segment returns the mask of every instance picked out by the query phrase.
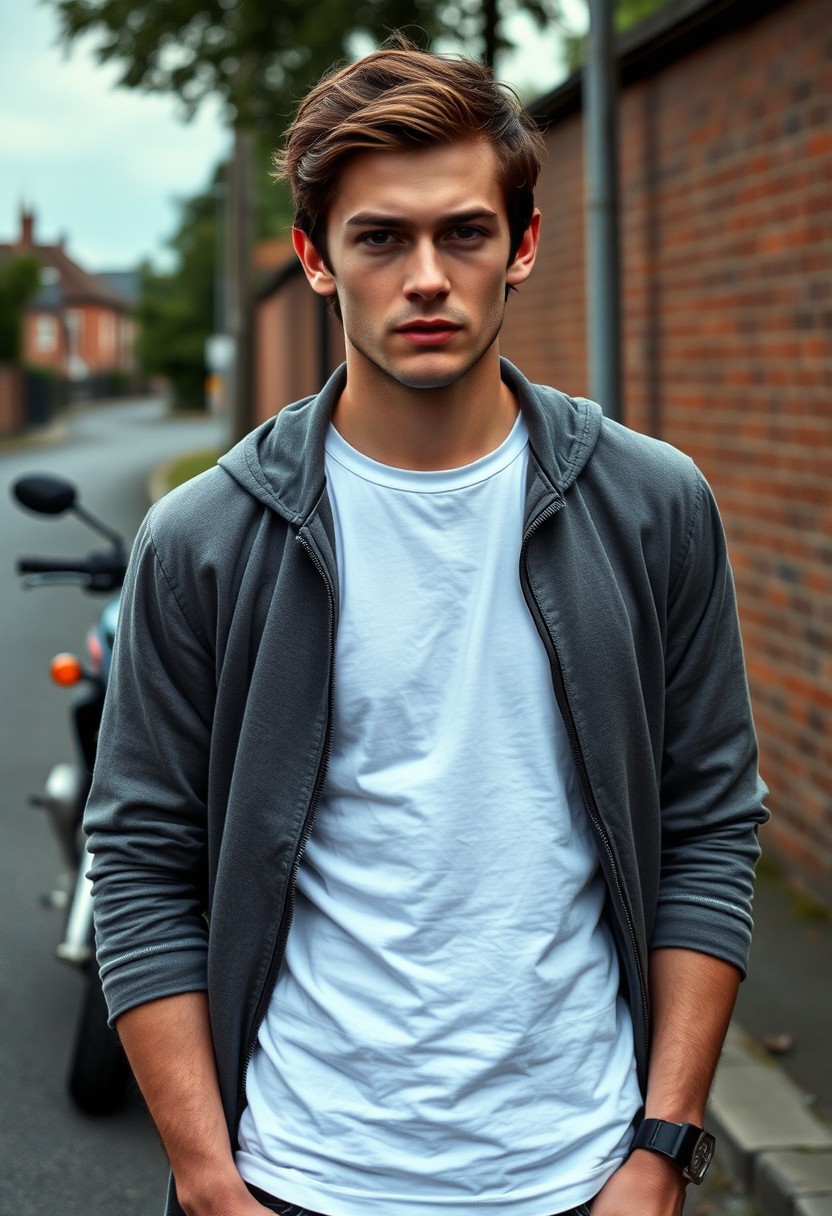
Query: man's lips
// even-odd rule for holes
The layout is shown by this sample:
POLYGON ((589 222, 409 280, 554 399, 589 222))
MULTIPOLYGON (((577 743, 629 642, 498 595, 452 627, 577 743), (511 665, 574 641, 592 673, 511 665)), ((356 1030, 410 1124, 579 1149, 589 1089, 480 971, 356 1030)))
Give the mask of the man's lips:
POLYGON ((440 345, 450 340, 462 327, 452 321, 441 319, 421 320, 410 322, 396 328, 396 332, 415 345, 440 345))

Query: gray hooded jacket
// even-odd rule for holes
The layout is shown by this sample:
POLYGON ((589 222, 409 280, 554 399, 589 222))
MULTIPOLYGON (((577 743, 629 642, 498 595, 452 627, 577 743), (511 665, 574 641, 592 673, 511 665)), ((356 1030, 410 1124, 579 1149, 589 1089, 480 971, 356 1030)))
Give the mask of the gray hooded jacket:
MULTIPOLYGON (((99 962, 111 1017, 161 996, 207 988, 221 1092, 234 1145, 245 1098, 245 1071, 275 982, 291 920, 294 880, 326 770, 338 605, 332 518, 325 487, 323 450, 330 414, 345 381, 342 367, 319 394, 289 406, 246 438, 211 470, 167 496, 152 509, 138 534, 128 574, 86 825, 90 838, 99 962)), ((732 585, 720 520, 708 486, 691 461, 677 450, 604 419, 596 404, 529 383, 505 360, 501 372, 520 402, 531 435, 525 528, 519 575, 526 601, 550 658, 554 688, 567 727, 609 894, 608 905, 634 1019, 639 1077, 645 1085, 649 1037, 648 950, 654 947, 683 947, 717 956, 744 971, 750 942, 750 910, 757 827, 765 817, 732 585)))

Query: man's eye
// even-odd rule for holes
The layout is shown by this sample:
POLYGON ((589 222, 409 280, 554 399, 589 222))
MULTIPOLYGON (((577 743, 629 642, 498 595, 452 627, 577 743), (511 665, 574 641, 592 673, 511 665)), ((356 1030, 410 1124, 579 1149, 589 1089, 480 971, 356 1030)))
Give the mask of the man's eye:
POLYGON ((378 230, 362 234, 360 239, 363 244, 375 247, 381 247, 392 242, 394 238, 391 232, 384 230, 378 230))

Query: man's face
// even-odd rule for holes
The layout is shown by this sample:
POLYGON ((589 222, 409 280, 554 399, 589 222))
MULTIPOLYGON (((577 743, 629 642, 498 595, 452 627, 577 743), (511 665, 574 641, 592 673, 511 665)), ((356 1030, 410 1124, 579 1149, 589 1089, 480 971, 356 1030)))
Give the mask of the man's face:
POLYGON ((460 381, 494 344, 504 319, 506 284, 522 282, 531 270, 536 244, 537 218, 513 262, 508 266, 510 237, 496 156, 488 142, 476 140, 421 150, 360 153, 348 162, 341 174, 327 224, 328 264, 324 266, 302 234, 296 234, 296 246, 315 291, 338 295, 351 369, 391 378, 402 385, 418 389, 443 387, 460 381))

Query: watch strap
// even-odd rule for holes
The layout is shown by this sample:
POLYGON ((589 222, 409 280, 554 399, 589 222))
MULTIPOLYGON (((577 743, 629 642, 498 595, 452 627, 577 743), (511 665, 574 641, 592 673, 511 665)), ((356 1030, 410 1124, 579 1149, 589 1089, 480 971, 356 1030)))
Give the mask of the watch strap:
POLYGON ((681 1171, 686 1179, 698 1184, 705 1176, 713 1154, 714 1138, 697 1125, 688 1123, 679 1124, 659 1119, 644 1119, 637 1130, 631 1145, 632 1149, 642 1148, 668 1157, 681 1171))

